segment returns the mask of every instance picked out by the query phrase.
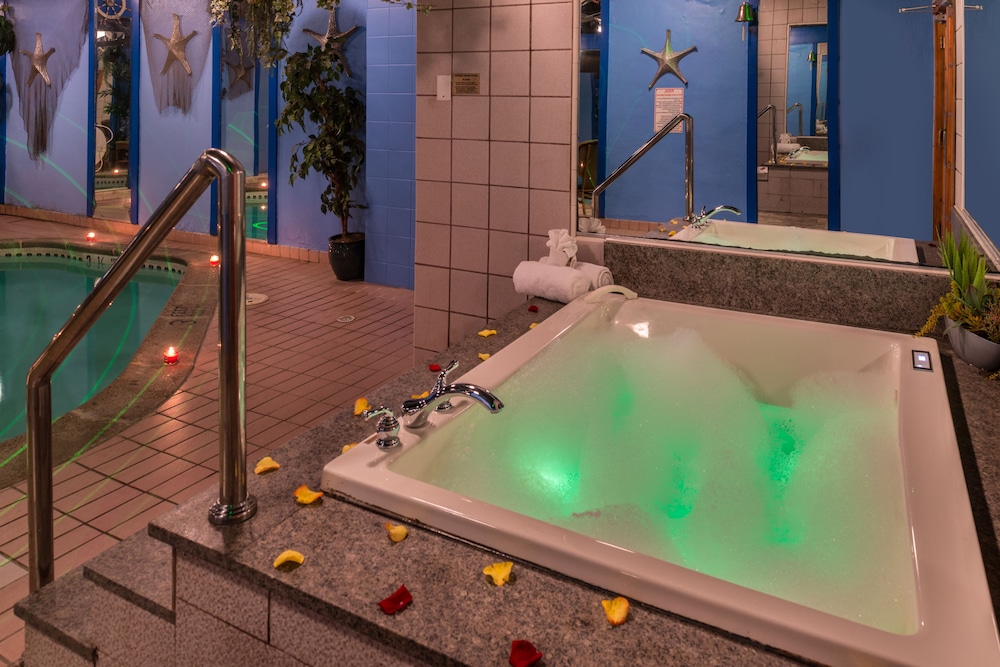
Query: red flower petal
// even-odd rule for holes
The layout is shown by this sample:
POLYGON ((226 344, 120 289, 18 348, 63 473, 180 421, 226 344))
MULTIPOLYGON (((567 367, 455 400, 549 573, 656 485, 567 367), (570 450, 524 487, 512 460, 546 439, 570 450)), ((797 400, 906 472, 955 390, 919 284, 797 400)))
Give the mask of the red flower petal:
POLYGON ((435 372, 439 372, 441 371, 441 367, 439 364, 433 363, 428 366, 430 371, 435 372))
POLYGON ((537 650, 535 646, 528 641, 524 640, 513 640, 512 643, 509 664, 515 667, 528 667, 535 664, 542 659, 543 654, 537 650))
POLYGON ((529 312, 538 312, 539 310, 537 305, 531 305, 527 308, 529 312))
POLYGON ((402 610, 412 602, 412 596, 405 586, 406 585, 402 585, 391 595, 378 603, 383 612, 390 615, 402 610))

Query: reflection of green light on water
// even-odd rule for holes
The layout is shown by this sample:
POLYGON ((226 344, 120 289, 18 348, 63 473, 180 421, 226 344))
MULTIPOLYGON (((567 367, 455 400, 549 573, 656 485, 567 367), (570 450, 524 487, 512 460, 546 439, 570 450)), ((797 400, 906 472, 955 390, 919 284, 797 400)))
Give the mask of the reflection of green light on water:
POLYGON ((795 424, 791 417, 793 411, 788 408, 762 403, 759 406, 766 425, 770 443, 770 447, 765 455, 764 466, 768 480, 773 483, 770 487, 771 495, 766 501, 769 540, 775 544, 788 545, 801 543, 803 538, 802 530, 803 518, 797 510, 786 502, 785 491, 800 461, 800 454, 804 444, 796 431, 795 424))
POLYGON ((267 228, 267 223, 266 219, 264 220, 253 223, 252 227, 255 229, 262 230, 266 230, 267 228))

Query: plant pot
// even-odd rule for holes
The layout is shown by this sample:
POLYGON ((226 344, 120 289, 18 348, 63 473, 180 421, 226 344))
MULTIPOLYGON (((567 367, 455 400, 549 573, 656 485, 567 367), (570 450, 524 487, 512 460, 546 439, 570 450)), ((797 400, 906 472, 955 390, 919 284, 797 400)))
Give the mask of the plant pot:
POLYGON ((957 357, 985 371, 994 372, 1000 369, 1000 344, 995 343, 945 318, 949 341, 957 357))
POLYGON ((338 280, 345 281, 363 280, 364 276, 365 256, 365 239, 363 233, 349 233, 345 240, 341 240, 341 235, 330 236, 328 244, 328 254, 329 262, 338 280))

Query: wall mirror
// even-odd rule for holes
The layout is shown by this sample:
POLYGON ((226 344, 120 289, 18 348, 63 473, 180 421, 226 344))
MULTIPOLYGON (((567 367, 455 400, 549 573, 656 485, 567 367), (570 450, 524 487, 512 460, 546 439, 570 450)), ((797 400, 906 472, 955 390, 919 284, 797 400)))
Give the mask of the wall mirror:
POLYGON ((128 178, 129 168, 132 89, 132 18, 130 9, 122 2, 95 2, 94 43, 95 68, 94 103, 94 217, 118 221, 129 221, 131 197, 128 178))
POLYGON ((262 67, 254 58, 238 53, 233 47, 228 29, 222 36, 220 121, 221 131, 221 148, 236 157, 246 169, 246 231, 248 239, 268 239, 269 206, 268 193, 269 184, 268 169, 270 154, 270 129, 273 125, 270 92, 270 80, 275 70, 262 67))
MULTIPOLYGON (((668 8, 652 0, 588 0, 579 8, 580 46, 578 149, 576 153, 578 215, 591 216, 590 190, 625 159, 608 160, 608 146, 623 133, 603 100, 616 95, 607 91, 621 75, 614 62, 623 52, 635 68, 645 68, 638 92, 645 94, 655 63, 638 51, 640 46, 658 53, 664 46, 662 29, 672 29, 672 50, 698 49, 679 64, 690 82, 685 86, 670 74, 659 79, 653 87, 684 88, 684 111, 695 117, 695 212, 721 204, 748 204, 742 217, 720 216, 727 220, 761 223, 753 228, 771 227, 776 243, 758 248, 923 264, 931 231, 930 212, 925 219, 889 209, 891 196, 873 207, 848 194, 845 180, 874 182, 896 168, 880 166, 857 148, 870 142, 862 133, 873 130, 867 120, 863 129, 834 115, 843 102, 830 78, 838 56, 835 42, 844 43, 844 25, 826 26, 829 2, 832 16, 863 3, 834 0, 821 1, 813 14, 791 9, 788 0, 759 0, 759 15, 771 14, 748 32, 747 43, 741 43, 740 25, 735 22, 739 2, 672 0, 668 8), (830 234, 845 220, 860 221, 863 215, 893 215, 900 227, 890 236, 854 234, 861 247, 814 248, 807 232, 830 234), (743 173, 729 173, 723 180, 732 190, 705 188, 706 172, 713 173, 730 165, 705 155, 706 146, 723 136, 737 141, 741 130, 746 143, 738 160, 743 173), (695 87, 714 77, 731 76, 730 95, 694 111, 703 92, 695 87), (756 133, 745 128, 767 105, 773 105, 777 138, 786 131, 790 136, 776 162, 770 159, 770 115, 758 117, 756 133), (743 76, 756 75, 756 96, 745 92, 753 86, 735 79, 722 53, 734 45, 743 49, 735 57, 744 64, 743 76), (849 171, 842 171, 828 149, 830 128, 840 127, 838 146, 853 161, 849 171), (629 12, 644 12, 648 25, 622 22, 629 12), (613 45, 627 33, 633 41, 625 51, 613 45), (852 211, 839 213, 845 197, 851 197, 852 211), (723 41, 713 42, 713 33, 725 33, 723 41), (701 63, 711 63, 704 73, 696 70, 701 63), (910 247, 899 255, 896 242, 910 247), (758 50, 751 49, 750 40, 757 39, 758 50), (829 192, 845 192, 832 200, 829 192), (872 244, 886 250, 868 250, 872 244)), ((672 229, 663 224, 684 211, 684 199, 672 198, 665 207, 664 188, 682 186, 684 174, 661 172, 658 183, 633 191, 637 197, 659 198, 659 208, 648 216, 632 211, 607 210, 608 196, 625 178, 610 186, 600 203, 607 234, 664 238, 672 229)), ((897 57, 919 47, 925 31, 929 50, 931 15, 901 15, 894 1, 891 7, 862 7, 865 13, 877 14, 871 25, 893 32, 883 47, 897 57)), ((844 63, 860 68, 859 57, 841 52, 840 91, 848 83, 855 100, 866 98, 844 63)), ((865 59, 865 85, 898 64, 865 59)), ((921 79, 906 83, 930 96, 933 92, 933 66, 921 67, 921 79)), ((747 247, 744 238, 727 239, 723 229, 712 239, 694 239, 699 242, 747 247)), ((625 158, 654 133, 651 121, 643 126, 643 137, 634 137, 625 158)), ((897 192, 915 201, 913 181, 901 183, 897 192)), ((683 163, 683 151, 671 145, 665 151, 674 163, 683 163)), ((665 149, 669 136, 634 166, 665 149)), ((920 99, 921 124, 933 105, 920 99)), ((928 120, 925 140, 929 145, 933 133, 928 120)), ((910 146, 920 142, 910 133, 910 146)))

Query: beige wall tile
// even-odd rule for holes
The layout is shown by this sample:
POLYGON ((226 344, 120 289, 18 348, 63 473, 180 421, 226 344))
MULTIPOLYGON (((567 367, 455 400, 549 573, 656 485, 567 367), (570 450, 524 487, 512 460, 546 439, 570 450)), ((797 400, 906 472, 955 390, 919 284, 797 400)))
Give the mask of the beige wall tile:
POLYGON ((490 136, 490 98, 485 96, 457 96, 452 98, 452 136, 456 139, 465 139, 488 140, 490 136))
POLYGON ((449 330, 450 342, 453 344, 473 335, 480 330, 484 328, 487 322, 486 317, 474 316, 458 313, 452 313, 450 317, 450 323, 449 330))
POLYGON ((414 269, 414 304, 421 307, 447 311, 450 302, 449 291, 449 272, 447 268, 417 264, 414 269))
POLYGON ((528 239, 528 260, 536 261, 543 257, 548 257, 550 251, 546 244, 548 240, 547 232, 542 237, 534 234, 530 235, 528 239))
POLYGON ((529 191, 524 188, 517 188, 498 186, 490 186, 490 213, 489 226, 491 230, 497 230, 524 233, 528 233, 529 199, 529 191))
POLYGON ((547 4, 534 7, 531 14, 531 50, 572 49, 575 27, 573 23, 573 6, 568 3, 559 3, 557 4, 547 4))
POLYGON ((417 32, 416 47, 418 53, 439 52, 452 52, 452 11, 442 9, 418 14, 417 21, 417 32))
POLYGON ((529 233, 547 236, 548 230, 553 229, 570 229, 572 224, 570 215, 574 212, 574 206, 567 192, 531 189, 529 197, 529 233))
POLYGON ((490 231, 489 273, 495 275, 512 276, 514 270, 520 262, 527 260, 527 234, 522 234, 499 231, 490 231))
POLYGON ((453 145, 452 159, 453 167, 453 180, 457 182, 486 184, 489 180, 489 158, 491 150, 490 142, 486 141, 462 140, 454 140, 453 145))
POLYGON ((457 225, 480 228, 488 228, 489 200, 489 188, 485 185, 478 185, 455 183, 452 187, 452 224, 457 225))
POLYGON ((491 51, 528 50, 530 45, 531 13, 531 8, 527 5, 520 5, 516 6, 496 7, 491 9, 491 51))
POLYGON ((491 64, 490 69, 492 90, 492 94, 497 95, 517 96, 529 94, 530 76, 530 51, 509 51, 491 53, 491 64))
POLYGON ((416 95, 426 95, 437 96, 437 75, 450 75, 452 71, 452 53, 418 53, 416 59, 416 95))
POLYGON ((490 130, 489 138, 494 141, 503 141, 526 142, 529 138, 529 97, 506 97, 494 96, 490 98, 489 126, 490 130))
POLYGON ((488 230, 456 226, 451 228, 451 268, 486 273, 488 268, 488 230))
POLYGON ((416 220, 423 222, 429 222, 446 224, 450 222, 450 198, 451 184, 447 182, 418 180, 416 184, 416 220))
POLYGON ((527 143, 501 142, 491 142, 490 153, 489 183, 493 185, 502 185, 520 187, 528 187, 528 163, 529 152, 527 143))
POLYGON ((557 96, 570 97, 572 82, 572 50, 559 50, 557 51, 537 51, 531 53, 531 72, 530 91, 532 96, 557 96))
MULTIPOLYGON (((448 311, 438 310, 414 306, 414 344, 415 348, 437 352, 444 350, 448 347, 448 311)), ((415 298, 419 290, 415 290, 415 298)))
POLYGON ((474 7, 486 7, 490 6, 490 0, 453 0, 453 8, 474 7))
POLYGON ((485 7, 476 8, 460 9, 454 9, 453 30, 453 50, 457 52, 466 51, 490 51, 490 9, 485 7))
POLYGON ((416 175, 418 180, 451 181, 451 141, 443 139, 416 138, 416 175))
POLYGON ((574 143, 572 133, 571 98, 546 98, 536 97, 531 99, 530 124, 530 142, 569 144, 574 143))
POLYGON ((450 138, 452 134, 452 103, 447 101, 440 101, 431 96, 416 96, 416 136, 420 138, 450 138))
POLYGON ((530 151, 531 186, 535 188, 567 191, 575 180, 576 171, 569 145, 543 144, 536 144, 532 143, 530 151))
POLYGON ((513 281, 507 277, 490 275, 488 279, 488 304, 487 315, 489 319, 495 319, 509 312, 518 306, 522 306, 527 299, 526 295, 519 294, 515 291, 513 281))
POLYGON ((450 307, 452 314, 459 313, 485 318, 487 309, 487 274, 452 269, 451 274, 451 302, 450 307))
POLYGON ((417 265, 427 265, 443 267, 448 267, 450 260, 450 245, 451 229, 450 225, 416 222, 415 261, 417 265))

